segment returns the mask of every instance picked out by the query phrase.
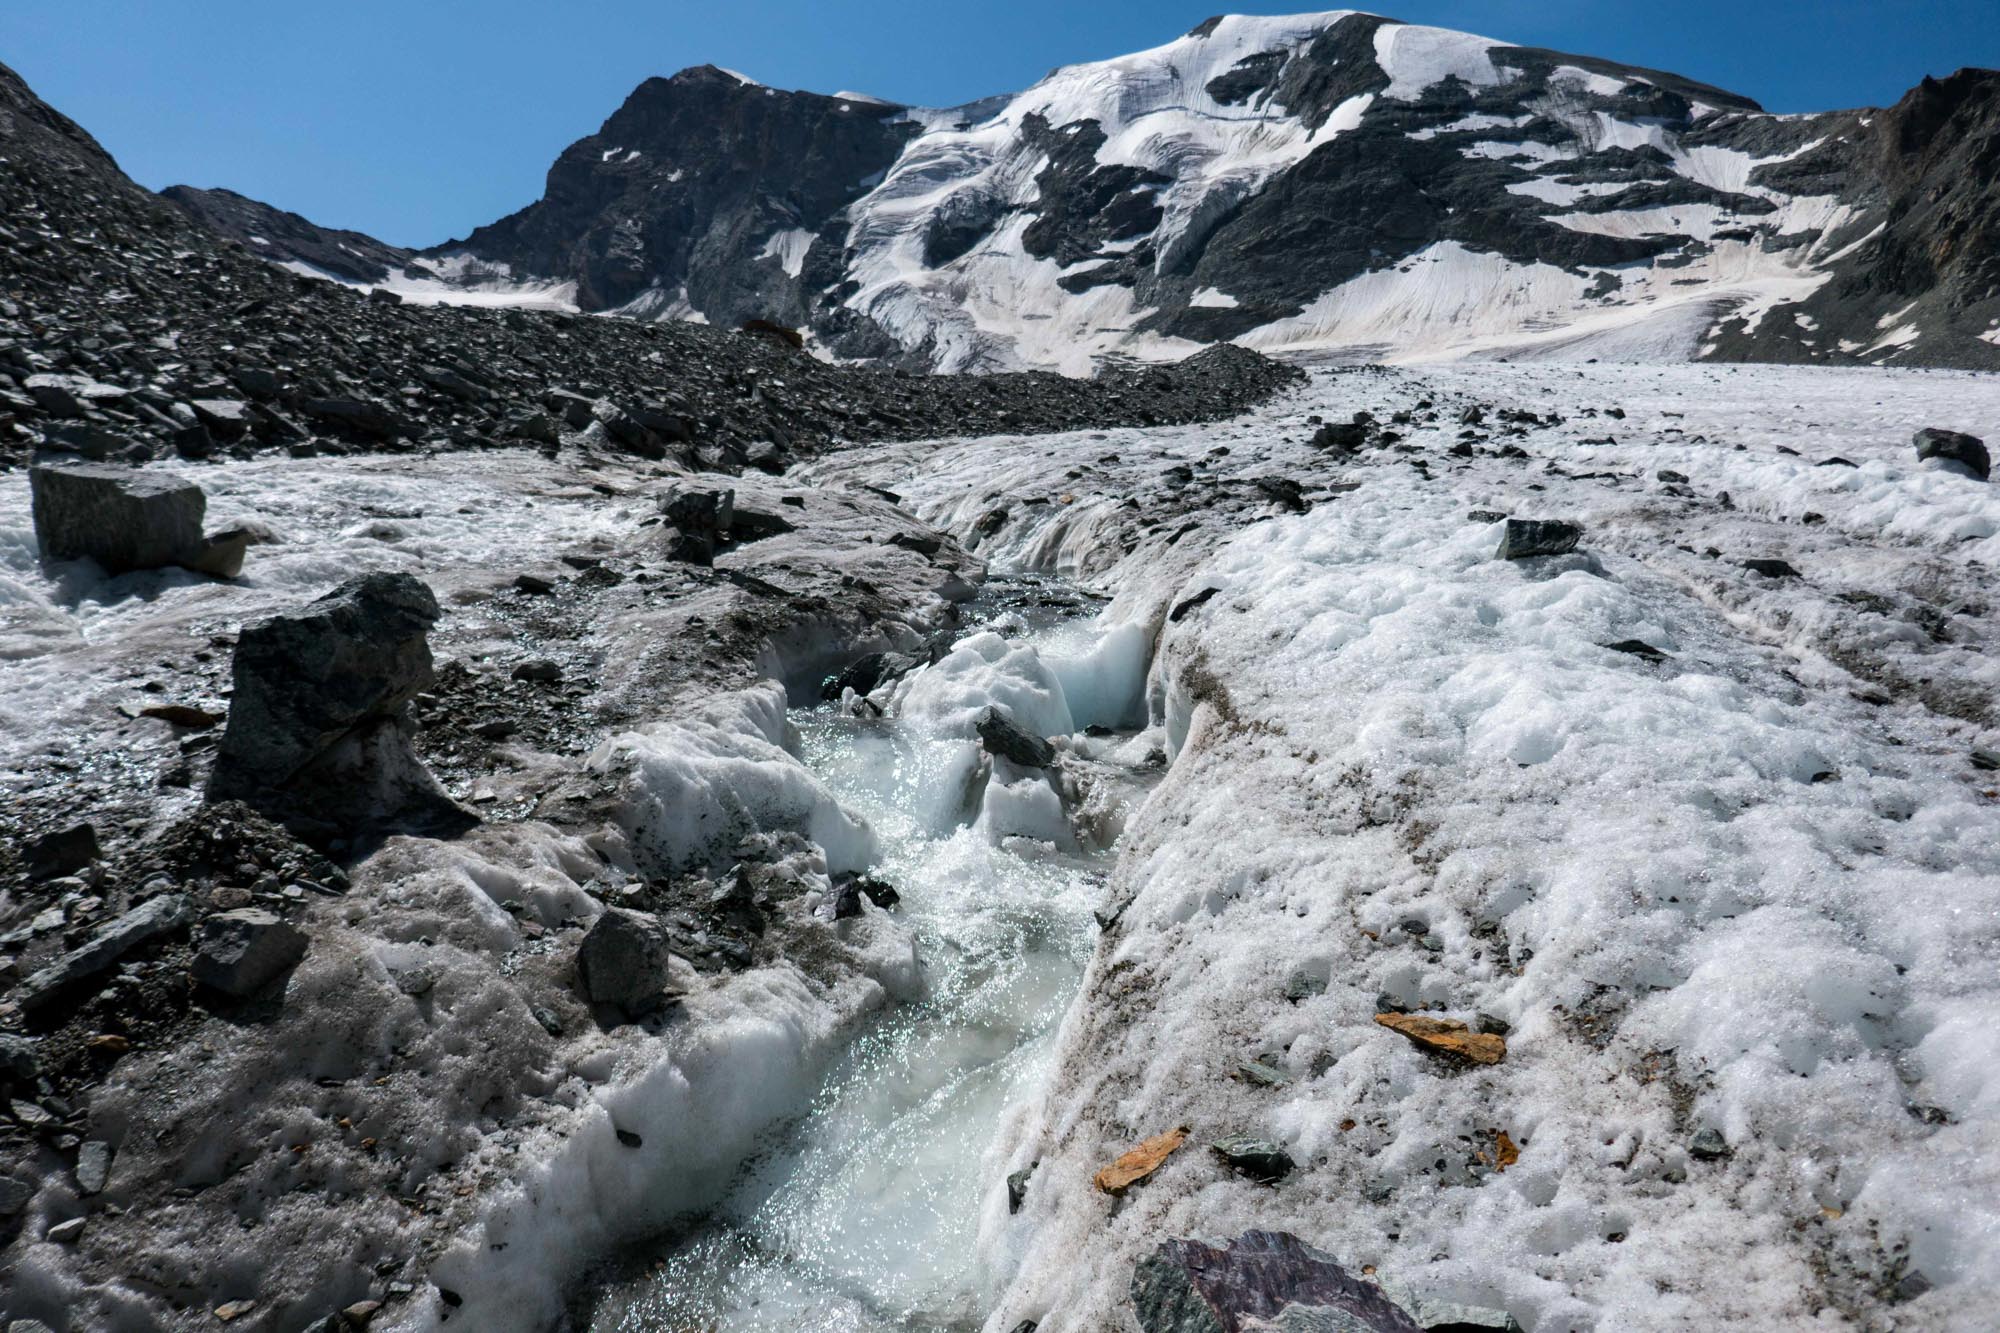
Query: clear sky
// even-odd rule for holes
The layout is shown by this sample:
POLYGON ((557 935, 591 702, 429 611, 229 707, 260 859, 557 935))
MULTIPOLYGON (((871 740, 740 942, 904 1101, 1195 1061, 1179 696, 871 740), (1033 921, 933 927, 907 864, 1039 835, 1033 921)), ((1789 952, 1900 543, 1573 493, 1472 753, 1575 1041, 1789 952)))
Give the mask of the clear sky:
MULTIPOLYGON (((734 68, 776 87, 865 92, 909 104, 950 105, 1027 86, 1055 66, 1160 45, 1227 5, 1219 0, 416 0, 0 0, 0 61, 15 67, 45 99, 92 131, 142 185, 225 186, 314 218, 407 245, 436 244, 537 198, 548 166, 565 145, 594 130, 643 78, 706 62, 734 68)), ((1890 103, 1921 78, 1967 65, 2000 66, 2000 0, 1405 0, 1378 10, 1394 17, 1673 71, 1754 97, 1775 112, 1890 103)), ((1242 4, 1237 12, 1289 13, 1313 6, 1242 4)))

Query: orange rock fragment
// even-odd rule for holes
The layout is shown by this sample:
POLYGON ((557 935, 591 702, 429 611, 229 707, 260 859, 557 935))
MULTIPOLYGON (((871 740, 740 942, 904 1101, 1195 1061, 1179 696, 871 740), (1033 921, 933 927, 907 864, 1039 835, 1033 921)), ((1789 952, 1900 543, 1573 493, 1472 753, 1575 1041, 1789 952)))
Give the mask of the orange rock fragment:
POLYGON ((1376 1023, 1399 1033, 1424 1049, 1436 1054, 1488 1065, 1500 1063, 1506 1053, 1506 1043, 1503 1037, 1488 1033, 1473 1033, 1465 1023, 1412 1014, 1382 1013, 1375 1016, 1376 1023))
POLYGON ((1099 1191, 1115 1195, 1156 1172, 1173 1152, 1187 1139, 1188 1131, 1185 1127, 1179 1127, 1147 1139, 1099 1171, 1093 1179, 1099 1191))
POLYGON ((1518 1162, 1520 1154, 1518 1147, 1504 1130, 1494 1130, 1494 1150, 1496 1171, 1502 1172, 1518 1162))

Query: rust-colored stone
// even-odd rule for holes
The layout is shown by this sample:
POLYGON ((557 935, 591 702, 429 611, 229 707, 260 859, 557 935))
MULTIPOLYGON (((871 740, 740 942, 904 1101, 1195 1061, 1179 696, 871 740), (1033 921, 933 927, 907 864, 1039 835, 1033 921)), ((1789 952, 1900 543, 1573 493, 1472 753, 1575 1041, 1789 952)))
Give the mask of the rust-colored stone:
POLYGON ((1147 1139, 1098 1172, 1094 1178, 1095 1187, 1104 1192, 1115 1195, 1156 1172, 1166 1160, 1186 1139, 1188 1131, 1185 1127, 1178 1127, 1147 1139))
POLYGON ((1375 1016, 1376 1023, 1399 1033, 1427 1051, 1445 1056, 1488 1065, 1499 1063, 1506 1055, 1506 1040, 1496 1034, 1472 1032, 1465 1023, 1412 1014, 1382 1013, 1375 1016))

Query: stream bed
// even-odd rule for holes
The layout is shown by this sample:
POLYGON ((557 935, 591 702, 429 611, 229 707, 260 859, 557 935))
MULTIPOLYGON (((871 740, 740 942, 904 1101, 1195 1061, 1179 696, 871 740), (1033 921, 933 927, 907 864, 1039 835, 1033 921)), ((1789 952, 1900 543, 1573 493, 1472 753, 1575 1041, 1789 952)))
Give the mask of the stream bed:
MULTIPOLYGON (((981 808, 977 782, 984 774, 967 739, 931 714, 851 717, 832 704, 794 713, 802 758, 876 833, 884 854, 872 873, 895 886, 925 974, 925 996, 879 1014, 829 1073, 802 1119, 745 1169, 728 1198, 696 1227, 650 1252, 641 1268, 596 1293, 587 1326, 595 1333, 955 1333, 980 1327, 987 1305, 979 1244, 982 1213, 1004 1207, 1003 1164, 986 1160, 1009 1110, 1035 1095, 1051 1058, 1057 1029, 1079 985, 1098 932, 1092 916, 1111 851, 1079 840, 1007 836, 1004 812, 1020 807, 1019 786, 981 808)), ((1091 680, 1099 634, 1075 617, 1043 613, 1013 585, 1016 606, 986 627, 1003 635, 1008 652, 992 697, 1010 697, 1022 659, 1045 680, 1091 680)), ((1141 798, 1148 774, 1115 768, 1128 802, 1141 798)), ((1097 751, 1131 750, 1134 742, 1094 727, 1097 751)), ((1070 712, 1059 683, 1052 693, 1079 732, 1095 708, 1070 712)), ((962 685, 955 701, 978 703, 979 678, 962 685)), ((1004 774, 1031 789, 1041 775, 1004 774)))

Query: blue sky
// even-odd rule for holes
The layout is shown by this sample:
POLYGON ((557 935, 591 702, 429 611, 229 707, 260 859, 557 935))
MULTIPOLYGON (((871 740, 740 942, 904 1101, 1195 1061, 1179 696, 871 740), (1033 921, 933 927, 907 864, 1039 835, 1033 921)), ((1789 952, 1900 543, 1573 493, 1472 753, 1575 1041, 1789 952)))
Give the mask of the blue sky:
MULTIPOLYGON (((141 184, 226 186, 332 224, 412 246, 435 243, 514 210, 539 195, 547 166, 566 144, 594 130, 642 78, 705 62, 736 68, 776 87, 861 91, 916 104, 949 105, 1028 85, 1054 66, 1158 45, 1226 6, 1222 0, 652 0, 346 0, 337 6, 281 0, 0 0, 0 61, 15 67, 44 98, 91 130, 141 184)), ((1408 0, 1379 9, 1395 17, 1675 71, 1754 97, 1774 111, 1816 110, 1891 102, 1925 74, 2000 63, 2000 0, 1408 0)), ((1293 13, 1311 5, 1244 5, 1238 12, 1293 13)))

